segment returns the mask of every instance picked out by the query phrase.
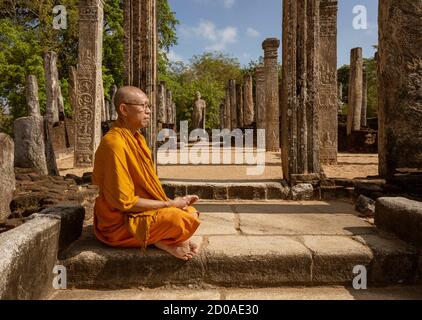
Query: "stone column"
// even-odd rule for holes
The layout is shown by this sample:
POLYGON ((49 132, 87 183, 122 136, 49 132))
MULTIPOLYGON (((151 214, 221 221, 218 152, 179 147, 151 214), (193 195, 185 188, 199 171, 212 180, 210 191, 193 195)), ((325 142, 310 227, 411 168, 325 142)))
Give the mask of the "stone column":
POLYGON ((279 117, 279 96, 278 73, 278 49, 280 45, 280 41, 275 38, 269 38, 264 41, 262 45, 264 52, 265 90, 266 122, 266 150, 276 152, 280 149, 280 135, 279 128, 280 130, 279 117))
POLYGON ((265 100, 265 76, 264 67, 259 65, 256 69, 256 123, 257 129, 265 129, 266 127, 266 123, 265 100))
POLYGON ((232 130, 231 129, 231 112, 230 95, 230 91, 229 87, 226 88, 225 101, 225 115, 224 128, 232 130))
POLYGON ((33 168, 38 173, 42 175, 47 175, 48 173, 45 154, 44 135, 44 128, 43 117, 34 115, 36 116, 31 116, 19 118, 14 121, 13 128, 15 143, 15 166, 22 168, 33 168))
POLYGON ((343 83, 339 82, 338 83, 338 112, 340 115, 342 110, 343 104, 343 83))
POLYGON ((42 175, 47 175, 48 173, 45 154, 44 135, 44 124, 39 109, 38 88, 36 76, 28 76, 26 84, 27 85, 26 90, 27 112, 29 116, 19 118, 14 121, 13 129, 15 141, 15 146, 14 156, 15 166, 23 168, 32 168, 42 175))
POLYGON ((156 159, 157 114, 157 32, 156 9, 156 0, 124 0, 124 19, 125 41, 124 47, 125 55, 125 72, 124 79, 125 85, 131 85, 141 88, 149 97, 151 109, 151 119, 150 126, 144 129, 143 132, 150 148, 154 159, 156 159))
POLYGON ((230 110, 231 130, 238 128, 237 119, 237 101, 236 96, 237 98, 236 91, 236 81, 234 80, 229 80, 230 101, 230 110))
POLYGON ((2 176, 0 186, 0 223, 4 222, 11 214, 10 205, 11 201, 12 201, 15 188, 14 158, 14 143, 12 139, 7 135, 0 132, 0 171, 2 176))
POLYGON ((367 126, 367 73, 365 69, 363 72, 363 80, 362 99, 361 119, 361 128, 367 126))
POLYGON ((103 0, 79 0, 79 50, 77 72, 77 108, 75 114, 75 142, 74 163, 75 167, 88 167, 93 166, 95 153, 101 139, 101 108, 103 96, 101 91, 102 83, 102 54, 103 32, 103 0))
POLYGON ((338 91, 337 80, 337 22, 338 0, 320 0, 320 43, 319 56, 320 62, 319 66, 320 78, 320 84, 318 92, 319 98, 319 126, 320 148, 320 154, 321 162, 327 164, 337 164, 338 136, 338 91))
POLYGON ((106 117, 106 121, 110 121, 111 119, 110 115, 111 113, 110 106, 111 108, 110 103, 110 101, 106 100, 104 100, 105 105, 106 117))
POLYGON ((379 2, 379 40, 378 63, 379 139, 379 170, 380 176, 389 179, 393 177, 396 169, 405 168, 421 170, 422 166, 422 92, 422 2, 411 0, 385 0, 379 2))
POLYGON ((72 109, 72 113, 74 113, 76 111, 77 105, 77 71, 75 67, 71 66, 69 70, 69 96, 72 109))
POLYGON ((173 100, 172 105, 172 110, 173 120, 172 118, 173 126, 173 130, 176 131, 177 129, 177 107, 175 102, 173 100))
POLYGON ((26 97, 28 113, 28 116, 40 116, 40 109, 38 91, 38 84, 36 76, 32 75, 28 75, 26 79, 26 97))
POLYGON ((54 52, 46 52, 44 55, 45 87, 46 85, 46 116, 48 120, 51 125, 55 123, 59 122, 59 93, 62 91, 59 91, 60 86, 59 83, 57 67, 57 54, 54 52))
POLYGON ((319 106, 316 94, 319 88, 318 65, 319 56, 318 52, 319 40, 319 0, 283 0, 283 71, 282 78, 284 91, 282 105, 282 154, 283 174, 286 180, 293 185, 301 181, 311 181, 319 179, 320 169, 318 126, 318 110, 319 106))
POLYGON ((244 127, 243 118, 244 114, 243 107, 244 102, 243 101, 243 88, 242 84, 237 84, 236 87, 236 95, 237 115, 237 123, 239 128, 243 128, 244 127))
POLYGON ((166 83, 165 81, 161 81, 158 88, 158 122, 162 124, 168 123, 167 122, 167 118, 166 99, 166 83))
POLYGON ((255 116, 253 98, 253 83, 252 76, 247 74, 244 78, 244 89, 243 87, 244 95, 243 103, 244 109, 244 113, 243 111, 244 119, 244 126, 247 127, 252 125, 255 120, 255 116))
POLYGON ((354 131, 359 131, 361 128, 361 110, 362 106, 363 70, 363 65, 362 48, 355 48, 351 50, 350 71, 349 83, 348 100, 347 130, 347 135, 349 135, 354 131))
MULTIPOLYGON (((44 139, 45 155, 48 174, 48 175, 53 176, 59 176, 60 174, 58 169, 52 141, 51 137, 50 126, 49 127, 47 118, 43 118, 44 126, 44 139)), ((64 129, 66 129, 66 133, 65 133, 67 136, 67 128, 64 129)))
POLYGON ((111 112, 110 117, 112 121, 118 120, 117 119, 117 112, 115 106, 115 96, 117 92, 118 89, 116 85, 113 85, 111 89, 111 109, 110 107, 111 112))
POLYGON ((173 102, 172 95, 172 91, 168 89, 166 91, 166 123, 170 125, 174 124, 173 121, 173 113, 172 106, 173 102))
POLYGON ((223 130, 225 127, 225 101, 220 104, 219 114, 220 124, 220 130, 223 130))

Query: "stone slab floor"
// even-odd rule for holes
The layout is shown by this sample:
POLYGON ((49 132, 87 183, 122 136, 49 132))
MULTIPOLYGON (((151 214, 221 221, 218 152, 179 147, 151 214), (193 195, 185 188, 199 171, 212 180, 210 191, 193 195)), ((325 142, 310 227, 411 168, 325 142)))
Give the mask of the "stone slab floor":
MULTIPOLYGON (((75 289, 54 292, 50 299, 215 299, 219 300, 242 299, 422 299, 422 288, 411 286, 372 288, 359 291, 349 288, 347 284, 339 286, 329 286, 330 277, 342 277, 341 272, 349 272, 354 265, 360 261, 368 261, 372 255, 370 247, 374 246, 384 253, 393 252, 405 258, 412 254, 407 245, 397 239, 381 236, 370 220, 359 217, 352 204, 336 201, 329 202, 319 201, 244 201, 228 202, 209 201, 197 203, 196 207, 200 210, 202 223, 194 238, 203 248, 209 262, 216 257, 219 263, 209 266, 214 278, 226 282, 236 283, 246 277, 256 277, 259 272, 249 261, 250 257, 259 256, 268 269, 259 278, 265 284, 254 289, 247 287, 225 286, 204 284, 200 282, 182 286, 159 286, 155 289, 142 288, 138 285, 133 289, 117 289, 89 287, 94 290, 75 289), (294 284, 281 287, 278 284, 265 286, 275 279, 286 276, 298 283, 311 276, 313 280, 328 283, 313 287, 295 287, 302 285, 294 284), (290 262, 298 265, 288 275, 279 269, 272 274, 271 262, 275 257, 296 257, 290 262), (300 267, 313 259, 313 269, 310 275, 300 267), (238 271, 239 261, 249 270, 247 274, 238 271), (318 267, 318 261, 324 262, 318 267)), ((85 233, 69 252, 70 262, 80 266, 89 273, 106 272, 105 270, 90 270, 89 262, 95 268, 104 261, 104 266, 110 265, 126 267, 133 263, 132 270, 139 270, 139 263, 152 270, 156 268, 144 264, 153 264, 173 266, 164 255, 168 255, 156 249, 148 249, 151 258, 140 258, 138 251, 112 251, 97 244, 88 221, 85 233)), ((118 282, 123 278, 110 279, 115 274, 114 270, 109 270, 103 281, 118 282)), ((196 264, 194 260, 188 270, 195 273, 196 264)), ((174 277, 187 277, 183 272, 174 277)), ((89 282, 93 279, 84 279, 89 282)))
POLYGON ((154 300, 422 300, 422 286, 396 286, 380 288, 369 288, 366 290, 353 290, 355 289, 339 286, 330 286, 328 287, 288 287, 266 288, 243 289, 237 288, 196 288, 165 287, 157 289, 147 289, 143 288, 135 289, 101 291, 97 290, 63 290, 54 292, 49 298, 51 300, 154 300))

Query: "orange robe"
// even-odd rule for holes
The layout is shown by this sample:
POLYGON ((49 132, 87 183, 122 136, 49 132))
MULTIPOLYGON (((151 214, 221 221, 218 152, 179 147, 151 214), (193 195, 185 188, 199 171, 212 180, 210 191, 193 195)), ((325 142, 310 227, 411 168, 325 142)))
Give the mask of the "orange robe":
POLYGON ((161 241, 168 245, 175 245, 187 240, 193 235, 200 223, 199 219, 194 215, 197 211, 194 207, 190 207, 185 211, 174 207, 143 212, 132 212, 131 208, 136 204, 139 198, 165 201, 169 201, 156 174, 150 151, 142 134, 138 132, 134 135, 117 120, 114 126, 103 138, 96 152, 93 176, 93 183, 99 186, 100 193, 95 202, 94 213, 94 231, 97 239, 106 244, 115 247, 144 247, 161 241))

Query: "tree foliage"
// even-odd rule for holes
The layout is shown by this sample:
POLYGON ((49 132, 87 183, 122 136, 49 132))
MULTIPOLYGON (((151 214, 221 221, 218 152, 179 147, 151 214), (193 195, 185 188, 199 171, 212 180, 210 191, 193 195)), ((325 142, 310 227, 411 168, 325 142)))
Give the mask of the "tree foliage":
MULTIPOLYGON (((375 59, 371 58, 367 59, 365 57, 364 62, 364 68, 367 74, 367 117, 377 117, 378 113, 378 103, 377 80, 377 64, 375 59)), ((342 109, 343 114, 347 114, 348 102, 349 77, 350 73, 350 65, 345 65, 338 69, 337 75, 339 83, 342 83, 343 90, 342 95, 344 104, 343 111, 342 109)))
MULTIPOLYGON (((13 119, 26 115, 26 104, 24 91, 26 75, 33 74, 38 77, 41 111, 45 110, 45 82, 43 66, 43 53, 52 50, 58 54, 57 64, 62 92, 64 100, 66 114, 71 115, 71 109, 68 91, 69 73, 70 66, 76 66, 78 54, 78 0, 0 0, 0 73, 2 77, 0 85, 0 105, 4 114, 10 111, 13 119), (53 20, 56 15, 52 12, 55 5, 62 5, 66 8, 67 18, 67 28, 63 30, 54 30, 53 25, 53 20)), ((114 84, 120 87, 123 83, 124 41, 122 0, 106 0, 104 4, 103 66, 103 77, 105 97, 109 98, 110 87, 114 84)), ((160 70, 165 70, 167 63, 167 53, 170 47, 177 43, 175 26, 179 23, 166 0, 157 0, 159 59, 160 70)))
POLYGON ((225 89, 227 84, 230 79, 242 80, 242 71, 238 60, 222 53, 218 52, 208 52, 192 57, 188 65, 179 62, 170 64, 166 73, 161 75, 160 79, 166 81, 168 88, 172 90, 174 100, 177 106, 177 118, 178 122, 188 120, 191 126, 191 122, 194 102, 196 97, 195 94, 198 90, 206 102, 207 107, 206 126, 207 131, 219 127, 219 115, 220 105, 225 98, 225 89))

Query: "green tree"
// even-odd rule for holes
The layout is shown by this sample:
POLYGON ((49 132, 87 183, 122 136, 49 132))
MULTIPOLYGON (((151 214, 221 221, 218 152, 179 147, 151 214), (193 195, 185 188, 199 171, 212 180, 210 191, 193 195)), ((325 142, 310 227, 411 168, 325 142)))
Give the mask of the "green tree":
POLYGON ((178 122, 192 119, 193 107, 195 99, 195 94, 198 90, 206 102, 207 106, 206 129, 209 130, 219 127, 219 111, 220 105, 225 97, 225 90, 227 83, 230 79, 242 80, 242 72, 238 60, 222 53, 216 52, 207 52, 201 55, 197 55, 191 58, 189 65, 186 65, 180 62, 175 64, 170 64, 165 75, 161 75, 160 79, 167 82, 167 87, 171 89, 173 94, 173 99, 177 106, 177 118, 178 122))
MULTIPOLYGON (((364 62, 364 68, 367 74, 367 117, 376 117, 378 113, 378 103, 377 80, 377 64, 375 58, 371 58, 367 59, 365 57, 364 62)), ((342 93, 343 101, 345 104, 342 111, 343 114, 347 114, 348 100, 349 77, 350 75, 350 65, 345 65, 338 69, 337 75, 339 83, 342 83, 343 91, 342 93)))
MULTIPOLYGON (((71 107, 68 93, 69 67, 77 65, 78 49, 78 0, 1 0, 0 5, 0 49, 0 70, 2 77, 0 88, 0 98, 3 112, 11 111, 14 119, 26 114, 26 107, 25 96, 23 92, 25 85, 25 75, 34 74, 38 77, 41 109, 45 110, 45 88, 43 66, 43 53, 53 49, 58 55, 58 71, 67 115, 71 115, 71 107), (59 4, 66 7, 67 17, 67 30, 55 30, 52 23, 55 16, 52 11, 54 6, 59 4)), ((124 41, 122 0, 106 0, 104 4, 103 73, 104 90, 106 98, 109 98, 110 87, 114 84, 119 86, 123 85, 124 41)), ((159 71, 164 72, 167 68, 168 63, 167 54, 170 47, 177 43, 176 26, 179 23, 166 0, 157 0, 159 63, 159 71)))

